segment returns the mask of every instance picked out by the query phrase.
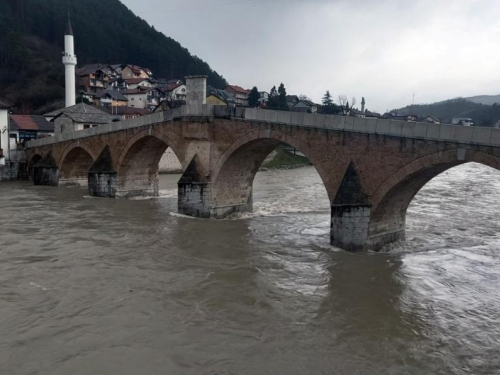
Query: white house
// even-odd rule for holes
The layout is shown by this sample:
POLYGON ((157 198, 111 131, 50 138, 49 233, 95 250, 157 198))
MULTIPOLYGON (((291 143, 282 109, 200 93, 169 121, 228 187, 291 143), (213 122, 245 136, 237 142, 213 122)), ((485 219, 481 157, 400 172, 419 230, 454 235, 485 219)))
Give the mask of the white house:
POLYGON ((10 162, 9 128, 9 112, 11 105, 9 102, 0 98, 0 165, 5 165, 6 160, 10 162))

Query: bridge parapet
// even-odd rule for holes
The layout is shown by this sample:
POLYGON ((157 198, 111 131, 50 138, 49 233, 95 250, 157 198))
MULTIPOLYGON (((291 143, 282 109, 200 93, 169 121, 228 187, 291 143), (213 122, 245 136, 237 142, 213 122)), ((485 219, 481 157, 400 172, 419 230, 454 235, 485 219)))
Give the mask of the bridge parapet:
POLYGON ((51 137, 29 141, 26 148, 38 147, 71 140, 75 140, 112 132, 152 125, 184 118, 197 119, 230 118, 272 124, 280 124, 303 127, 349 132, 389 136, 402 138, 419 139, 466 144, 484 145, 494 147, 500 147, 500 129, 480 127, 468 127, 456 125, 432 124, 426 123, 398 121, 386 119, 377 119, 330 115, 325 115, 246 108, 234 108, 206 105, 198 106, 185 106, 168 111, 155 113, 137 118, 116 122, 89 129, 64 133, 51 137))
POLYGON ((500 129, 483 127, 468 127, 456 125, 435 124, 384 119, 361 118, 344 116, 275 111, 246 108, 245 113, 245 120, 290 125, 369 134, 383 135, 404 138, 420 139, 451 142, 465 144, 473 144, 500 147, 500 129))

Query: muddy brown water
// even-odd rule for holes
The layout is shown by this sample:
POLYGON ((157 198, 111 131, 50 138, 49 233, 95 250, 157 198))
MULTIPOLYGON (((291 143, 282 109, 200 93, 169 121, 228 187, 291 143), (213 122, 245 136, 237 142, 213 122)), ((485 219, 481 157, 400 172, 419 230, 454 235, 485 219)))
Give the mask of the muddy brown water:
POLYGON ((88 198, 84 189, 39 187, 17 182, 0 184, 0 374, 408 374, 499 374, 500 366, 500 172, 474 163, 452 169, 433 180, 414 199, 408 214, 407 241, 388 246, 380 253, 351 254, 329 246, 329 210, 326 192, 313 168, 258 173, 255 183, 255 212, 220 221, 189 218, 176 214, 176 176, 161 176, 161 198, 135 201, 88 198))

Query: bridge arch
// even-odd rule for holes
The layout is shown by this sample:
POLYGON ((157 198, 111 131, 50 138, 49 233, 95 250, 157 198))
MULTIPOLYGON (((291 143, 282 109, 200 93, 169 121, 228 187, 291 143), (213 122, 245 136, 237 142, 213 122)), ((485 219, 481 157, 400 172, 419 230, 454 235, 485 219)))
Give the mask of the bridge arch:
POLYGON ((478 151, 454 148, 447 150, 427 155, 411 162, 387 178, 376 190, 371 199, 372 206, 368 236, 368 247, 375 250, 388 243, 405 238, 405 230, 407 209, 415 196, 428 182, 442 173, 456 166, 471 162, 476 162, 500 170, 500 157, 478 151))
POLYGON ((61 157, 58 164, 59 174, 59 185, 64 186, 88 186, 88 174, 96 158, 92 151, 82 147, 77 141, 67 147, 61 157))
POLYGON ((157 135, 153 135, 149 130, 145 130, 138 133, 129 140, 119 158, 117 173, 118 178, 117 187, 117 197, 130 198, 138 196, 158 196, 159 191, 158 182, 159 163, 166 150, 170 148, 177 157, 182 160, 179 156, 177 149, 173 141, 163 134, 157 135))
POLYGON ((221 218, 235 212, 246 212, 252 210, 253 182, 259 169, 269 154, 279 146, 287 144, 300 151, 316 169, 331 200, 334 193, 329 185, 328 176, 321 163, 314 156, 307 144, 294 137, 277 130, 266 129, 252 132, 240 138, 228 147, 217 162, 213 172, 211 197, 212 217, 221 218))
POLYGON ((27 172, 28 178, 31 182, 33 180, 34 166, 39 162, 43 159, 42 158, 41 154, 37 153, 31 156, 32 157, 28 160, 27 167, 27 172))

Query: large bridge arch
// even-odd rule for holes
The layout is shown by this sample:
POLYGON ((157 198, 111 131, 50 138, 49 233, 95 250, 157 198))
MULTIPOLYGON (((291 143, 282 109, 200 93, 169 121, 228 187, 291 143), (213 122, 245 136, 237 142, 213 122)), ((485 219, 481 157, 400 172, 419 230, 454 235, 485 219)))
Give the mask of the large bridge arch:
POLYGON ((278 130, 262 129, 250 133, 238 139, 229 146, 221 156, 214 167, 211 179, 212 183, 211 198, 211 215, 217 218, 222 218, 234 212, 246 212, 252 210, 253 181, 260 167, 271 152, 281 145, 287 144, 298 150, 305 155, 316 169, 325 187, 327 193, 331 200, 334 194, 335 184, 331 184, 329 177, 322 165, 308 145, 297 138, 278 130))
POLYGON ((75 142, 67 147, 64 151, 58 163, 59 177, 59 186, 88 186, 88 173, 97 157, 92 151, 82 146, 77 142, 75 142))
POLYGON ((453 148, 448 150, 430 154, 412 161, 387 178, 377 189, 371 198, 372 205, 371 210, 367 244, 368 248, 377 250, 385 244, 405 238, 406 215, 408 207, 418 192, 430 181, 442 173, 452 168, 465 163, 476 162, 500 170, 500 157, 473 150, 461 148, 453 148))
POLYGON ((130 198, 138 196, 158 196, 159 191, 158 186, 159 161, 169 147, 180 160, 176 145, 170 138, 163 134, 152 134, 149 130, 145 130, 138 133, 128 141, 119 158, 117 165, 117 197, 130 198))

